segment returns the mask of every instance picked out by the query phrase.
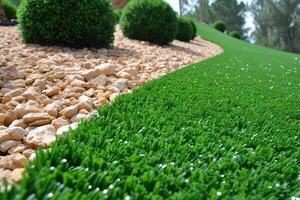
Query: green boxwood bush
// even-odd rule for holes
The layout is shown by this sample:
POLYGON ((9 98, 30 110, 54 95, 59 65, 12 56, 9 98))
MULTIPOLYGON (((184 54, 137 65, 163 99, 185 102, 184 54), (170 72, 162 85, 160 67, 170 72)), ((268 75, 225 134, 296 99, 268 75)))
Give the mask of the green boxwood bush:
POLYGON ((16 19, 16 13, 17 7, 13 2, 12 4, 11 0, 2 0, 2 1, 0 0, 1 1, 0 3, 2 3, 2 5, 5 15, 8 19, 16 19))
POLYGON ((232 37, 239 39, 241 39, 241 34, 240 33, 236 31, 232 31, 232 33, 231 31, 229 35, 232 37))
POLYGON ((171 42, 175 39, 177 32, 177 19, 176 14, 171 7, 171 6, 162 0, 153 0, 149 1, 145 0, 133 0, 123 9, 120 21, 121 28, 125 36, 132 39, 147 41, 161 45, 167 44, 171 42))
POLYGON ((189 19, 190 22, 192 26, 193 30, 193 40, 197 35, 197 29, 196 25, 193 20, 189 19))
POLYGON ((50 45, 58 45, 82 48, 83 47, 106 47, 110 46, 114 39, 114 28, 116 21, 116 17, 113 11, 113 9, 108 0, 46 0, 23 0, 20 6, 18 14, 18 18, 20 25, 20 30, 24 41, 30 43, 36 43, 50 45))
POLYGON ((181 41, 185 41, 188 42, 194 38, 194 30, 190 20, 182 17, 179 17, 178 20, 178 32, 176 38, 177 39, 181 41))
POLYGON ((219 20, 215 22, 213 26, 213 27, 221 32, 225 32, 226 28, 226 26, 224 22, 219 20))

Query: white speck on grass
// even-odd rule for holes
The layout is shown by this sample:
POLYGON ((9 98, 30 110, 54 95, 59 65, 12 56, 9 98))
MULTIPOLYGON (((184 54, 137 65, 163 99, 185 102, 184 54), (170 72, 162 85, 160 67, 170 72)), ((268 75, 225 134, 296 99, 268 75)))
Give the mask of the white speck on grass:
POLYGON ((47 197, 50 198, 54 197, 53 196, 53 193, 51 192, 52 193, 48 193, 47 197))
POLYGON ((92 185, 90 185, 89 184, 88 189, 92 189, 92 185))
POLYGON ((89 172, 89 168, 85 168, 86 173, 88 170, 89 172))
POLYGON ((106 190, 105 188, 103 191, 103 194, 107 194, 108 192, 107 188, 106 190))
POLYGON ((300 197, 291 197, 291 200, 300 200, 300 197))
POLYGON ((53 167, 52 165, 50 168, 51 171, 54 171, 55 169, 54 165, 53 167))
POLYGON ((131 198, 128 194, 124 199, 125 200, 131 200, 131 198))
POLYGON ((221 196, 223 194, 221 192, 217 192, 216 194, 217 196, 221 196))
POLYGON ((124 141, 124 144, 128 144, 128 141, 124 141))
POLYGON ((109 187, 109 189, 113 189, 114 185, 112 184, 110 184, 109 187))
POLYGON ((63 160, 60 162, 65 163, 67 162, 67 159, 63 158, 65 159, 61 159, 63 160))

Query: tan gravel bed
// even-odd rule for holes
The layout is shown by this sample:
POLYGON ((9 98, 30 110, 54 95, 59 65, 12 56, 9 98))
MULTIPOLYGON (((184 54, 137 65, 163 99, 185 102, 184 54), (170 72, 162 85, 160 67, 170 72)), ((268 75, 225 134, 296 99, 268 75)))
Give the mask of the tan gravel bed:
POLYGON ((186 65, 215 56, 223 52, 219 46, 203 40, 199 37, 189 43, 175 41, 170 45, 161 47, 144 42, 126 39, 122 34, 118 27, 115 36, 115 41, 112 49, 76 49, 23 44, 16 27, 0 27, 0 187, 3 178, 7 178, 9 182, 19 182, 24 166, 35 157, 35 149, 49 147, 54 140, 70 128, 75 128, 80 119, 87 119, 96 108, 100 107, 106 102, 112 102, 119 94, 131 92, 136 87, 173 71, 186 65))

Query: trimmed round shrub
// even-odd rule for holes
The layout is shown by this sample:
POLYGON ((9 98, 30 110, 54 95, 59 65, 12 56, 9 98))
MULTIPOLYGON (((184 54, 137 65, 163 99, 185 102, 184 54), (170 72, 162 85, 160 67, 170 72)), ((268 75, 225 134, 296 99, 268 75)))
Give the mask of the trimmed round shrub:
POLYGON ((110 46, 114 39, 114 28, 116 21, 116 17, 113 11, 113 9, 108 0, 46 0, 23 0, 19 8, 18 17, 22 37, 25 42, 52 45, 66 46, 78 48, 87 47, 95 47, 97 48, 110 46))
POLYGON ((10 1, 12 0, 2 0, 0 3, 2 3, 2 5, 5 15, 8 19, 15 19, 17 18, 16 15, 17 6, 10 1))
POLYGON ((197 29, 196 25, 193 20, 189 20, 193 28, 193 40, 197 35, 197 29))
POLYGON ((241 34, 240 33, 236 31, 232 31, 232 33, 231 31, 229 35, 232 37, 236 38, 237 39, 241 39, 241 34))
POLYGON ((188 42, 194 38, 194 30, 192 25, 189 19, 184 18, 180 17, 178 19, 178 32, 176 38, 177 39, 181 41, 183 41, 188 42))
POLYGON ((219 30, 219 31, 224 33, 226 29, 226 26, 224 22, 223 21, 219 21, 219 20, 215 22, 213 26, 215 29, 219 30))
POLYGON ((177 24, 177 17, 171 6, 162 0, 133 0, 123 9, 122 14, 120 20, 120 25, 123 32, 126 37, 133 39, 145 41, 161 45, 165 45, 173 41, 177 34, 178 25, 177 24))

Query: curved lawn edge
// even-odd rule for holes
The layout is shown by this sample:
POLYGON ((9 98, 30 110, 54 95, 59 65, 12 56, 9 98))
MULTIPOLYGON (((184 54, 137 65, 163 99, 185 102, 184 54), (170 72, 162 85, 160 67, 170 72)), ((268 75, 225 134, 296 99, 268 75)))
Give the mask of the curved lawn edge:
POLYGON ((78 128, 52 146, 51 150, 39 152, 36 161, 25 170, 28 174, 19 185, 13 186, 11 190, 1 194, 1 199, 27 198, 36 199, 149 199, 207 199, 284 199, 299 196, 299 152, 300 109, 297 105, 299 97, 299 56, 280 52, 247 44, 232 38, 222 35, 204 25, 199 25, 200 34, 206 39, 216 42, 224 48, 225 52, 221 55, 203 62, 191 65, 159 79, 146 84, 138 89, 134 93, 121 96, 110 106, 106 106, 99 110, 99 116, 88 122, 81 123, 78 128))

